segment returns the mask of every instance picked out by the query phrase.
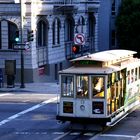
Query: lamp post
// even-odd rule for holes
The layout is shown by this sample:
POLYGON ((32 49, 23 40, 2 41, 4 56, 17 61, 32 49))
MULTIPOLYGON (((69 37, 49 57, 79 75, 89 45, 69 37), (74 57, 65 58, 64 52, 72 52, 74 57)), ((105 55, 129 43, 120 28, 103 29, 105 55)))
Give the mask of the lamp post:
POLYGON ((24 81, 24 60, 23 47, 22 49, 23 45, 22 46, 23 42, 23 37, 22 39, 23 35, 23 2, 22 4, 23 0, 15 0, 15 3, 20 3, 20 12, 21 26, 21 39, 20 37, 21 41, 21 47, 20 45, 21 56, 21 73, 20 71, 21 77, 21 84, 20 88, 25 88, 24 81))
MULTIPOLYGON (((25 88, 24 79, 24 58, 23 49, 21 49, 21 84, 20 88, 25 88)), ((23 35, 23 5, 22 0, 20 0, 20 7, 21 13, 20 11, 21 17, 21 45, 23 43, 23 37, 22 39, 23 35)), ((21 46, 21 47, 22 47, 23 46, 21 46)))

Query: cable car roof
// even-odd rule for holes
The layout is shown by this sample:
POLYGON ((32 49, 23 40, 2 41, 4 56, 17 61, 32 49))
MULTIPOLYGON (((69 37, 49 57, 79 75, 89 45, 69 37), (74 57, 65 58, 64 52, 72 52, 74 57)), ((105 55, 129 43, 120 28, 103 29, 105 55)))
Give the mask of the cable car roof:
POLYGON ((105 67, 104 68, 100 67, 73 67, 75 66, 71 67, 67 69, 59 71, 60 74, 75 74, 73 73, 78 74, 106 74, 111 73, 117 71, 121 69, 119 66, 115 66, 105 67))
POLYGON ((71 60, 72 62, 77 61, 87 60, 96 61, 106 62, 118 60, 117 61, 121 60, 120 61, 123 59, 131 57, 138 52, 134 51, 128 50, 119 49, 115 49, 117 50, 109 50, 95 53, 86 55, 87 56, 84 56, 71 60))

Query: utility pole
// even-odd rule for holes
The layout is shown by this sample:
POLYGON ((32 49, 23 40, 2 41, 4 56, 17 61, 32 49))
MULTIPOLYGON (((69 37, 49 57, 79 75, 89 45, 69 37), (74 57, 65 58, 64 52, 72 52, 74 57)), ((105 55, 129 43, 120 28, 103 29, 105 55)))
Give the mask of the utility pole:
MULTIPOLYGON (((24 79, 24 58, 23 49, 21 49, 21 84, 20 88, 25 88, 24 79)), ((20 9, 21 13, 20 11, 21 16, 20 14, 21 18, 21 45, 23 43, 23 5, 22 1, 24 0, 20 0, 20 9)), ((21 47, 22 47, 23 46, 21 46, 21 47)))
POLYGON ((23 0, 15 0, 15 3, 20 3, 20 12, 21 26, 20 25, 21 30, 21 34, 20 37, 21 35, 20 39, 20 43, 21 41, 20 46, 20 50, 21 52, 20 51, 21 55, 21 71, 20 69, 21 73, 20 71, 21 79, 21 84, 20 88, 25 88, 24 81, 24 56, 23 51, 25 47, 24 45, 23 47, 23 0))

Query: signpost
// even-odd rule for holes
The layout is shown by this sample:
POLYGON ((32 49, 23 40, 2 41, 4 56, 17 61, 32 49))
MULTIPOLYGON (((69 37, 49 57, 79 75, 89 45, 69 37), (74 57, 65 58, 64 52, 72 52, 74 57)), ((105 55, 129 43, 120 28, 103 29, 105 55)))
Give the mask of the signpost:
POLYGON ((84 45, 85 43, 85 35, 82 33, 76 33, 74 37, 74 44, 79 45, 84 45))

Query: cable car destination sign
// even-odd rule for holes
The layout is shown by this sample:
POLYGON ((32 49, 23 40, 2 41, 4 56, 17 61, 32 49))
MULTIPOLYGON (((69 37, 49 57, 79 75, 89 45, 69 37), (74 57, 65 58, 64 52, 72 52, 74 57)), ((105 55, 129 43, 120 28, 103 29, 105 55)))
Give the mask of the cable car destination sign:
POLYGON ((77 45, 84 45, 85 43, 85 35, 82 33, 76 33, 74 37, 74 43, 77 45))

